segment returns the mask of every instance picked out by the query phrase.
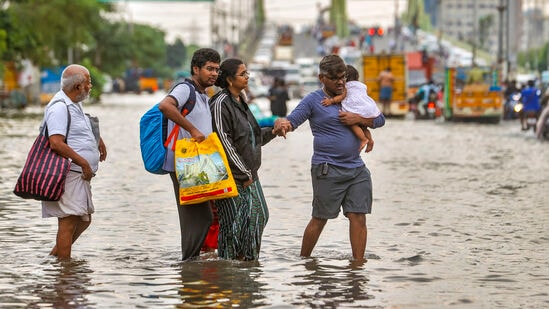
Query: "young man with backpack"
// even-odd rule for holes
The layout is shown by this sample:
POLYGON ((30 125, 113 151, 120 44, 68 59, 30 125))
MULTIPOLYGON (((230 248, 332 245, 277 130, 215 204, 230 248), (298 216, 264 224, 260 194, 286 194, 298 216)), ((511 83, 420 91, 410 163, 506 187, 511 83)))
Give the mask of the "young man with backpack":
MULTIPOLYGON (((177 139, 192 138, 201 143, 212 131, 212 121, 210 109, 208 103, 208 97, 205 92, 206 88, 213 86, 218 77, 221 58, 218 52, 210 48, 203 48, 197 50, 193 55, 191 62, 191 78, 185 82, 177 85, 163 98, 158 107, 163 114, 168 120, 167 132, 171 132, 175 124, 180 127, 177 139), (191 91, 196 94, 194 105, 187 115, 184 110, 184 106, 191 97, 191 91)), ((162 169, 169 172, 173 185, 179 217, 181 236, 182 260, 198 257, 213 220, 213 215, 209 202, 184 206, 179 205, 179 186, 174 167, 174 153, 172 149, 173 140, 167 147, 166 155, 162 169)))

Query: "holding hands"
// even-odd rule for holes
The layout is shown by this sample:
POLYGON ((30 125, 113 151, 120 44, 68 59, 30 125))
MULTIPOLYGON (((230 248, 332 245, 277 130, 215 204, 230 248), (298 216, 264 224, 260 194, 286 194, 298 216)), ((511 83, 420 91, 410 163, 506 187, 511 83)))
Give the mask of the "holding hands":
POLYGON ((294 129, 293 128, 290 122, 285 118, 279 118, 275 120, 274 127, 272 131, 272 133, 277 135, 278 136, 282 136, 286 139, 286 132, 292 131, 294 129))

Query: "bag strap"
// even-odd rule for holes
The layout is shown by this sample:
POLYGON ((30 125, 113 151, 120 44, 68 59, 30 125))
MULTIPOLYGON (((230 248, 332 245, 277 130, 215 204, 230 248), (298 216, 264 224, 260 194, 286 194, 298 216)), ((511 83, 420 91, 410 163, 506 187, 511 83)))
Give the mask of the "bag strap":
MULTIPOLYGON (((196 103, 196 96, 195 89, 196 89, 192 80, 186 79, 185 81, 178 83, 172 87, 172 91, 178 84, 185 84, 189 86, 190 90, 189 97, 186 102, 183 106, 181 112, 182 116, 184 117, 190 113, 194 107, 196 103)), ((179 131, 180 127, 178 124, 175 124, 164 144, 165 148, 169 145, 171 141, 173 141, 171 149, 173 151, 175 151, 175 142, 178 138, 179 131)))
MULTIPOLYGON (((59 100, 54 101, 50 106, 56 103, 61 102, 65 103, 65 104, 67 111, 68 119, 65 137, 65 143, 67 143, 68 137, 71 121, 71 117, 68 105, 67 105, 63 99, 59 99, 59 100)), ((45 135, 47 139, 48 137, 47 122, 45 118, 44 121, 44 137, 45 135)))

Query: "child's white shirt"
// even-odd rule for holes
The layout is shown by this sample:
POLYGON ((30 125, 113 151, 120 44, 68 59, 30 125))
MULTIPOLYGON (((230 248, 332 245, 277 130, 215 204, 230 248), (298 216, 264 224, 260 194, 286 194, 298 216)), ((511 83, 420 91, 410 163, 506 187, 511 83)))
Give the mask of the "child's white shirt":
POLYGON ((344 100, 341 102, 343 111, 350 112, 358 114, 364 118, 373 118, 379 116, 381 112, 380 111, 376 103, 372 98, 368 96, 367 91, 367 87, 364 83, 357 81, 347 81, 346 86, 347 94, 344 100))

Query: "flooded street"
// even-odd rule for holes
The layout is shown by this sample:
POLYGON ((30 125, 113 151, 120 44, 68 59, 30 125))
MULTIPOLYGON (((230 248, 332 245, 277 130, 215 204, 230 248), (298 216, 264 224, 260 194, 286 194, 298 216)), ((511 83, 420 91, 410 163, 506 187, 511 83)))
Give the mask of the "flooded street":
POLYGON ((506 121, 497 125, 389 119, 384 127, 373 131, 375 149, 363 157, 372 174, 374 189, 373 213, 367 216, 368 227, 367 262, 362 265, 352 264, 347 221, 344 216, 329 221, 310 259, 299 258, 302 233, 311 213, 310 157, 312 153, 312 138, 307 123, 284 139, 275 139, 263 148, 263 163, 259 173, 271 214, 264 233, 261 255, 258 263, 223 261, 210 254, 199 261, 180 263, 179 226, 169 177, 149 174, 144 170, 139 149, 139 117, 164 95, 159 93, 154 95, 105 96, 103 104, 85 105, 85 111, 99 117, 102 135, 108 149, 108 156, 92 182, 96 212, 90 227, 74 245, 72 262, 58 263, 48 254, 54 244, 57 220, 41 219, 40 202, 20 199, 11 192, 37 131, 43 113, 37 106, 10 118, 0 118, 0 308, 232 308, 536 308, 549 307, 549 227, 549 142, 537 142, 532 132, 521 132, 517 121, 506 121))

